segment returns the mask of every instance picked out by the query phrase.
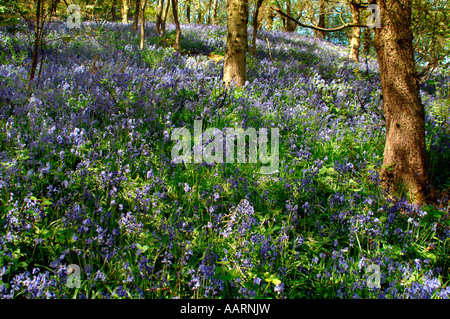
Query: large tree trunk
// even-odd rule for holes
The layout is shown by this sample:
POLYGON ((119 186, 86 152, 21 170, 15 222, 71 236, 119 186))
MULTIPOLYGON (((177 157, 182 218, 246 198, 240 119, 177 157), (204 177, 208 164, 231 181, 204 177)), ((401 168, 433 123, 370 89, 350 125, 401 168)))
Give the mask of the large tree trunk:
POLYGON ((256 45, 257 31, 259 27, 259 23, 258 25, 259 20, 258 19, 260 8, 264 0, 257 0, 256 7, 254 12, 252 24, 253 24, 253 30, 252 47, 252 51, 254 56, 256 56, 256 45))
POLYGON ((245 84, 246 78, 246 54, 248 42, 247 35, 248 11, 248 0, 227 0, 227 38, 225 52, 223 81, 226 86, 229 86, 233 81, 239 87, 245 84))
POLYGON ((136 0, 135 10, 134 14, 133 29, 133 30, 137 30, 139 20, 140 6, 140 0, 136 0))
POLYGON ((378 0, 381 16, 381 28, 375 30, 375 44, 379 63, 383 95, 383 104, 386 123, 386 139, 383 166, 380 174, 383 183, 389 191, 407 191, 414 201, 420 203, 429 195, 430 187, 426 158, 424 107, 421 101, 414 62, 412 41, 413 37, 410 27, 411 23, 411 0, 378 0))
POLYGON ((174 22, 176 26, 176 35, 175 48, 179 53, 181 50, 180 40, 181 34, 181 30, 179 21, 178 16, 178 0, 172 0, 172 10, 174 22))
MULTIPOLYGON (((359 50, 360 46, 361 28, 359 27, 353 27, 352 30, 352 35, 350 45, 350 50, 349 57, 350 59, 355 61, 359 61, 359 50)), ((348 5, 350 5, 352 16, 352 23, 356 24, 360 24, 359 13, 359 7, 357 3, 353 2, 352 2, 348 5)))

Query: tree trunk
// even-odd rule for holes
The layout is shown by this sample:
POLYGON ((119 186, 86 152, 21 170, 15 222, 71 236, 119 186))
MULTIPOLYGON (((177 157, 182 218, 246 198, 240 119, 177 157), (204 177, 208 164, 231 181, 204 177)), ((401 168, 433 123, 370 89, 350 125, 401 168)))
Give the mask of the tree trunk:
MULTIPOLYGON (((319 14, 318 27, 323 28, 325 28, 325 8, 326 0, 320 0, 319 7, 319 14)), ((315 33, 316 37, 321 38, 323 39, 325 36, 325 32, 323 31, 317 31, 316 29, 315 33)))
MULTIPOLYGON (((355 61, 359 61, 359 50, 360 46, 361 28, 359 27, 353 27, 352 30, 352 35, 350 45, 350 50, 349 57, 350 59, 355 61)), ((352 15, 352 23, 356 24, 360 24, 358 4, 353 2, 349 3, 352 15)))
POLYGON ((117 19, 116 14, 116 10, 117 0, 113 0, 111 10, 111 17, 112 21, 116 21, 117 19))
POLYGON ((412 41, 413 37, 410 27, 411 23, 411 0, 378 0, 381 16, 381 28, 375 29, 375 45, 379 63, 383 96, 383 105, 386 122, 386 137, 383 166, 380 173, 382 182, 390 192, 407 191, 411 199, 421 204, 430 192, 430 185, 426 157, 424 107, 421 101, 414 61, 412 41))
POLYGON ((228 87, 233 82, 239 87, 245 84, 246 78, 246 54, 248 42, 247 35, 248 11, 248 0, 227 0, 227 38, 225 52, 223 82, 228 87))
MULTIPOLYGON (((293 32, 297 29, 297 25, 292 21, 288 19, 286 19, 284 26, 286 32, 293 32)), ((287 0, 286 5, 286 10, 287 14, 292 15, 291 8, 291 0, 287 0)))
POLYGON ((133 29, 134 30, 136 31, 138 26, 139 19, 140 7, 140 0, 136 0, 135 10, 134 14, 133 29))
POLYGON ((140 29, 141 33, 140 44, 140 49, 143 49, 144 45, 145 35, 145 12, 147 0, 141 0, 141 9, 140 7, 141 23, 140 29))
MULTIPOLYGON (((156 17, 156 31, 158 34, 162 34, 161 33, 162 18, 164 7, 164 0, 158 0, 158 7, 156 17)), ((171 0, 167 0, 169 1, 171 0)))
POLYGON ((213 5, 213 23, 217 25, 218 23, 218 0, 214 0, 213 5))
POLYGON ((191 1, 189 1, 188 3, 187 1, 186 10, 186 15, 187 23, 190 24, 191 22, 191 1))
POLYGON ((210 0, 208 1, 207 14, 207 19, 206 23, 207 25, 211 24, 212 19, 211 18, 211 14, 212 0, 210 0))
POLYGON ((197 13, 197 24, 201 24, 203 21, 202 11, 201 4, 201 0, 198 0, 197 13))
POLYGON ((34 79, 38 62, 38 54, 39 44, 41 37, 40 35, 43 30, 43 24, 41 28, 41 12, 42 0, 37 0, 36 5, 36 11, 35 32, 35 38, 33 48, 32 61, 31 68, 28 80, 28 83, 32 81, 34 79))
POLYGON ((128 0, 123 0, 122 18, 122 23, 124 24, 128 23, 128 8, 129 10, 128 4, 128 0))
POLYGON ((179 53, 181 50, 180 39, 181 35, 181 31, 180 24, 178 18, 178 0, 172 0, 172 10, 174 22, 176 26, 176 35, 175 48, 179 53))
POLYGON ((275 15, 275 14, 269 4, 267 7, 267 28, 269 31, 273 30, 273 26, 275 15))
POLYGON ((253 55, 256 56, 256 47, 257 31, 259 26, 258 23, 259 22, 258 17, 260 8, 264 0, 257 0, 255 11, 253 17, 253 22, 252 20, 253 28, 252 49, 253 55))
POLYGON ((168 0, 164 11, 163 14, 161 21, 161 30, 160 32, 162 36, 164 36, 166 27, 166 23, 169 9, 170 7, 171 2, 172 1, 168 0))

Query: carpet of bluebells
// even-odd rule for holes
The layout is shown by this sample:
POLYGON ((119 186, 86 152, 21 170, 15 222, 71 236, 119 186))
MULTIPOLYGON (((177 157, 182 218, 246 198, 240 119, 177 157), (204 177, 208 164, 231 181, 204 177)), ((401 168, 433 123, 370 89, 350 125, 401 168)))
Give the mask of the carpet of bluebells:
POLYGON ((426 109, 427 143, 430 172, 441 197, 434 206, 410 204, 401 193, 390 197, 380 189, 378 171, 382 164, 384 133, 380 79, 376 58, 362 56, 360 63, 347 60, 348 48, 296 34, 259 31, 256 56, 248 55, 248 82, 243 88, 226 90, 221 85, 223 62, 207 58, 209 53, 223 54, 226 34, 224 26, 182 25, 182 53, 173 50, 174 25, 169 25, 166 37, 156 36, 153 23, 148 23, 145 48, 139 51, 139 33, 126 24, 85 22, 80 29, 68 30, 64 23, 50 23, 45 35, 44 60, 29 88, 26 83, 31 63, 33 30, 23 25, 0 29, 0 298, 424 298, 450 298, 450 223, 449 210, 450 164, 449 74, 437 74, 420 87, 426 109), (262 163, 174 164, 170 154, 175 142, 169 137, 175 129, 185 127, 193 132, 194 119, 202 120, 204 128, 280 128, 280 171, 269 176, 258 173, 262 163), (379 267, 380 285, 368 285, 373 268, 379 267), (75 285, 76 278, 69 265, 78 265, 80 281, 75 285))

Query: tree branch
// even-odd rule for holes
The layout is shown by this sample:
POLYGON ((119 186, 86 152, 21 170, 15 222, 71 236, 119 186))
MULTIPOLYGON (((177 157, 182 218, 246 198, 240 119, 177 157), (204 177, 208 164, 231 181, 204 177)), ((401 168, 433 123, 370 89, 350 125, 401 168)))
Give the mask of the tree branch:
POLYGON ((342 30, 346 28, 355 27, 368 27, 367 25, 363 24, 345 23, 345 24, 338 27, 332 28, 323 28, 311 25, 304 24, 293 17, 283 12, 280 8, 272 6, 271 8, 280 15, 283 16, 288 19, 303 27, 309 28, 314 30, 326 32, 334 32, 342 30))

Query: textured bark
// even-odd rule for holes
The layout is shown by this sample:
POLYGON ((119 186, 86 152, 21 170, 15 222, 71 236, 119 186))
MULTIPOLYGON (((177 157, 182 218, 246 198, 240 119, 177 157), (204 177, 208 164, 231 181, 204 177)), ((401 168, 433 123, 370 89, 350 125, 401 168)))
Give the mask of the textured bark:
MULTIPOLYGON (((284 28, 286 32, 293 32, 297 29, 297 25, 292 21, 290 19, 286 19, 285 23, 284 24, 284 28)), ((286 5, 286 11, 288 15, 292 15, 291 4, 291 0, 287 0, 286 5)))
POLYGON ((128 12, 129 8, 128 4, 128 0, 123 0, 122 15, 122 23, 124 24, 128 23, 128 12))
POLYGON ((426 157, 424 107, 421 101, 413 55, 411 23, 411 0, 379 0, 381 19, 381 28, 375 30, 375 44, 380 68, 383 96, 383 105, 386 122, 386 137, 383 166, 380 173, 381 179, 388 191, 406 191, 416 203, 422 203, 429 194, 430 188, 426 157))
POLYGON ((256 47, 257 31, 259 27, 259 21, 258 19, 260 8, 264 0, 257 0, 256 7, 254 12, 252 24, 253 24, 253 32, 252 45, 252 49, 253 55, 256 55, 256 47))
POLYGON ((170 0, 168 0, 164 11, 163 14, 161 21, 161 28, 160 32, 162 36, 163 35, 165 34, 166 24, 168 13, 170 6, 170 0))
MULTIPOLYGON (((161 34, 161 30, 162 18, 164 7, 164 0, 158 0, 158 7, 156 17, 156 32, 159 34, 161 34)), ((167 0, 169 1, 171 0, 167 0)))
POLYGON ((214 0, 213 5, 213 22, 214 24, 218 24, 218 0, 214 0))
POLYGON ((189 1, 186 6, 186 15, 187 23, 190 24, 191 22, 191 1, 189 1))
POLYGON ((208 1, 207 14, 207 19, 206 24, 209 24, 207 25, 211 24, 212 19, 211 18, 211 14, 212 0, 210 0, 208 1))
POLYGON ((228 86, 233 82, 239 87, 245 84, 246 78, 246 53, 248 42, 247 30, 248 16, 248 0, 227 0, 227 37, 224 61, 224 70, 223 81, 226 86, 228 86))
POLYGON ((140 10, 141 18, 141 25, 140 29, 141 33, 140 44, 140 49, 143 49, 144 45, 145 35, 145 11, 147 0, 141 0, 141 6, 140 10))
MULTIPOLYGON (((350 59, 355 61, 359 61, 359 50, 360 46, 361 28, 359 27, 353 27, 352 30, 352 35, 350 43, 350 50, 349 57, 350 59)), ((357 24, 361 23, 360 22, 358 5, 353 2, 349 4, 351 9, 352 17, 352 23, 357 24)))
POLYGON ((43 28, 43 24, 41 28, 41 7, 43 6, 42 1, 43 0, 37 0, 36 5, 36 11, 35 32, 35 36, 33 48, 32 61, 31 68, 28 80, 28 82, 32 81, 34 79, 38 62, 38 54, 39 44, 41 37, 41 33, 43 28))
MULTIPOLYGON (((325 10, 326 0, 320 0, 319 7, 319 17, 318 24, 317 26, 321 28, 325 28, 325 10)), ((320 38, 324 38, 325 36, 325 32, 323 31, 315 31, 315 33, 316 37, 320 38)))
POLYGON ((267 6, 266 11, 267 9, 267 28, 269 31, 273 29, 273 24, 275 16, 275 13, 270 6, 267 6))
POLYGON ((181 49, 180 40, 181 34, 181 30, 179 21, 178 16, 178 0, 172 0, 172 10, 174 22, 176 26, 176 33, 175 48, 179 53, 181 49))
POLYGON ((136 0, 135 10, 134 14, 133 29, 133 30, 137 30, 138 23, 139 21, 140 5, 140 0, 136 0))

